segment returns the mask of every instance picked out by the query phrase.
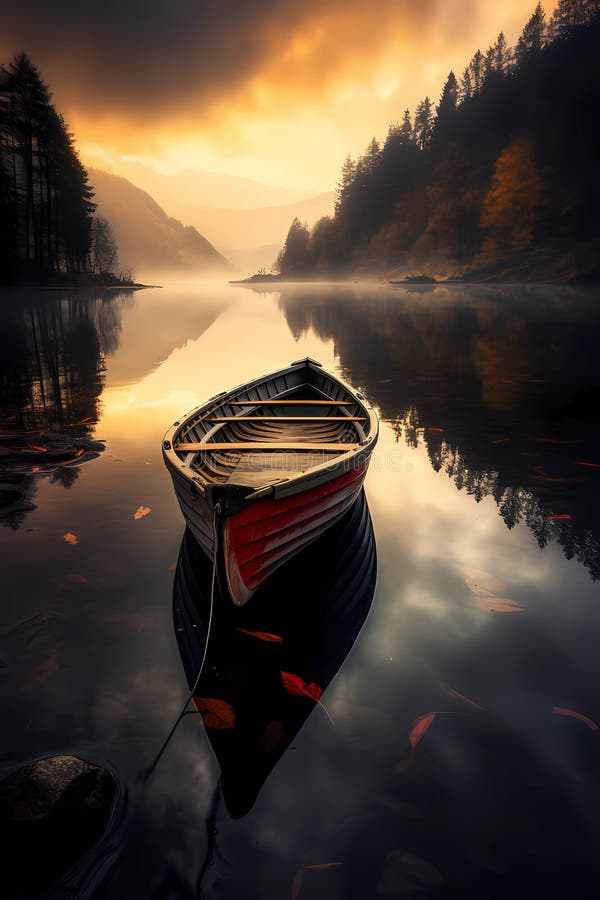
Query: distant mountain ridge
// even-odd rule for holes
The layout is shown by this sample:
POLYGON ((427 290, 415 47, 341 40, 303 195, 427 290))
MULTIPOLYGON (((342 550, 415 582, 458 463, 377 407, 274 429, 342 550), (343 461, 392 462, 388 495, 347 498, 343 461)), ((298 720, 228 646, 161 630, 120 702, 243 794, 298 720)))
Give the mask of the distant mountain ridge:
POLYGON ((96 169, 90 168, 88 172, 98 206, 97 213, 107 218, 112 227, 118 247, 121 268, 133 270, 138 278, 167 271, 172 272, 207 275, 230 275, 236 271, 231 263, 204 237, 195 228, 169 216, 150 194, 137 187, 125 178, 96 169))
POLYGON ((194 222, 193 211, 199 207, 239 210, 289 204, 309 199, 315 191, 277 187, 239 176, 193 169, 187 169, 176 175, 170 175, 157 172, 150 166, 137 162, 119 161, 119 171, 128 179, 150 193, 158 202, 184 221, 194 222))

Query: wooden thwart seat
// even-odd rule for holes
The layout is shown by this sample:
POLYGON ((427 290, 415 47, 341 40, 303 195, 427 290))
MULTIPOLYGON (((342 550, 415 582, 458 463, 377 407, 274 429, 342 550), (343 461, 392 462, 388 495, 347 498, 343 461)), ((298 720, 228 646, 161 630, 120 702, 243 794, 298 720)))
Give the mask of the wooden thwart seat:
POLYGON ((261 452, 270 451, 304 451, 308 450, 315 451, 336 452, 341 453, 356 450, 361 445, 357 443, 318 443, 296 442, 255 442, 215 442, 193 443, 180 443, 174 447, 175 452, 201 452, 224 451, 246 451, 251 450, 261 452))
POLYGON ((259 416, 255 417, 243 416, 223 416, 221 417, 207 417, 206 421, 213 422, 247 422, 254 423, 263 421, 267 421, 283 423, 292 422, 318 422, 326 424, 330 422, 352 422, 365 421, 367 417, 337 416, 329 416, 325 417, 321 416, 259 416))
POLYGON ((354 401, 317 400, 282 399, 275 399, 271 400, 263 400, 231 401, 227 401, 228 405, 246 406, 293 405, 299 405, 316 406, 320 405, 335 406, 342 406, 357 405, 354 401))

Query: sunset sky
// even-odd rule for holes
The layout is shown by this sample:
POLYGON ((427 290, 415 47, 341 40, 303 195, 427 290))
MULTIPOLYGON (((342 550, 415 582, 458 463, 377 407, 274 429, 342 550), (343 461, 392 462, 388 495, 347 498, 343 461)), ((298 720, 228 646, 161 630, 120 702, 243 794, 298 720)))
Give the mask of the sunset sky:
POLYGON ((143 161, 168 174, 191 168, 223 172, 317 193, 334 188, 345 153, 360 153, 372 135, 384 137, 388 126, 427 94, 437 101, 444 78, 452 67, 459 76, 477 46, 484 52, 502 28, 512 44, 535 5, 534 0, 290 0, 92 0, 22 0, 3 11, 0 57, 5 62, 20 48, 30 54, 53 89, 55 102, 76 134, 84 162, 118 171, 123 157, 143 161))

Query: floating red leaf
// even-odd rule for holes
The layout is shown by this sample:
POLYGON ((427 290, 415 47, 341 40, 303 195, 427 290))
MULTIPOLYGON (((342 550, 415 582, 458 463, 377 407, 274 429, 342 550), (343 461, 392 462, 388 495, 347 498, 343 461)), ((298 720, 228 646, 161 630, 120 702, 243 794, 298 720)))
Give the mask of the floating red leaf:
POLYGON ((478 710, 483 710, 484 708, 480 705, 465 695, 446 684, 442 682, 441 687, 443 691, 453 698, 461 701, 469 705, 478 710))
POLYGON ((63 536, 65 541, 66 542, 72 545, 77 545, 78 543, 78 539, 77 535, 73 533, 68 532, 63 536))
POLYGON ((63 427, 75 427, 79 425, 85 424, 93 421, 93 417, 87 417, 76 422, 70 423, 65 423, 64 422, 63 427))
POLYGON ((222 730, 234 728, 236 719, 235 713, 231 705, 224 701, 212 698, 204 698, 194 697, 193 700, 197 710, 201 713, 204 725, 207 728, 217 729, 222 730))
POLYGON ((290 693, 296 695, 304 695, 314 700, 321 708, 332 725, 335 724, 334 719, 323 703, 319 699, 323 692, 321 688, 315 683, 308 683, 295 674, 281 671, 281 674, 284 688, 290 693))
POLYGON ((570 514, 565 514, 557 514, 547 515, 545 518, 548 520, 570 520, 574 517, 570 514))
POLYGON ((31 683, 45 683, 51 675, 61 671, 61 667, 55 654, 53 654, 45 660, 41 662, 31 670, 28 676, 28 681, 31 683))
POLYGON ((151 513, 151 508, 144 506, 139 506, 135 513, 133 514, 132 519, 138 520, 143 518, 151 513))
POLYGON ((442 433, 444 429, 440 427, 424 427, 424 430, 427 431, 442 433))
POLYGON ((541 465, 535 467, 535 479, 542 480, 551 483, 561 483, 565 484, 570 483, 572 479, 560 476, 552 476, 547 473, 541 465))
POLYGON ((518 602, 508 598, 479 596, 475 598, 479 606, 488 611, 493 612, 511 613, 523 611, 523 607, 518 602))
POLYGON ((269 633, 260 631, 253 631, 238 627, 237 626, 235 630, 258 639, 265 642, 278 643, 283 643, 283 639, 279 636, 274 634, 269 633))
POLYGON ((320 871, 343 865, 343 862, 335 861, 337 862, 324 863, 304 866, 304 867, 296 872, 293 880, 292 887, 291 900, 298 900, 303 885, 304 873, 307 870, 320 871))
POLYGON ((261 743, 264 749, 268 752, 270 752, 283 742, 285 738, 285 731, 283 723, 280 721, 271 721, 266 726, 262 734, 261 743))
POLYGON ((123 628, 126 630, 138 631, 151 626, 155 623, 152 618, 142 613, 132 612, 124 612, 103 618, 102 621, 104 624, 115 625, 123 628))
POLYGON ((87 580, 86 577, 78 573, 68 573, 64 578, 71 583, 80 584, 86 583, 87 580))
POLYGON ((553 706, 553 714, 575 718, 581 721, 592 731, 598 731, 599 727, 592 719, 583 714, 568 708, 553 706))
POLYGON ((421 741, 436 717, 436 712, 431 712, 418 717, 413 723, 409 735, 409 742, 414 753, 415 748, 421 741))
POLYGON ((281 671, 281 674, 284 688, 290 693, 296 695, 305 695, 316 701, 322 694, 322 690, 316 683, 307 683, 296 674, 281 671))

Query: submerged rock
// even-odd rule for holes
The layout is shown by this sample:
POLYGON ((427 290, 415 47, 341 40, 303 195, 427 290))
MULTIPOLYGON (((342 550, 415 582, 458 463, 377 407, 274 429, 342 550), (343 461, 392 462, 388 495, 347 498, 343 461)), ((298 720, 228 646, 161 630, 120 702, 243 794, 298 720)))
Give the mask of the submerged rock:
POLYGON ((57 756, 35 761, 14 772, 0 782, 0 844, 3 856, 1 897, 12 893, 46 889, 54 884, 100 839, 108 824, 117 784, 109 772, 74 756, 57 756))

